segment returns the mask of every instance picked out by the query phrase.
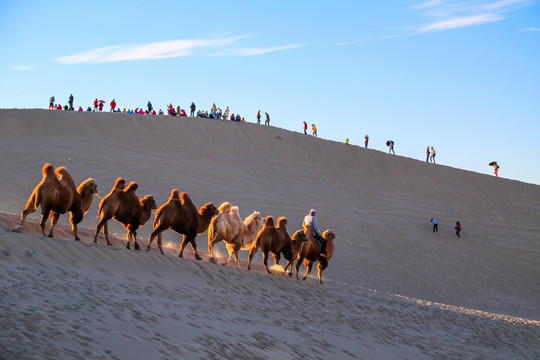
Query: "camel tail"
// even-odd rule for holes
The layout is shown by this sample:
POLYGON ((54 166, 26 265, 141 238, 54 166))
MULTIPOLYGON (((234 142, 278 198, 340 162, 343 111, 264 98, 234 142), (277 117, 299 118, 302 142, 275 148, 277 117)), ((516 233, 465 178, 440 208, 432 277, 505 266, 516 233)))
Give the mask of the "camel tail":
POLYGON ((161 220, 162 214, 162 213, 159 209, 155 214, 155 218, 153 224, 154 229, 155 229, 161 220))
POLYGON ((26 204, 25 209, 30 209, 33 211, 35 211, 41 203, 41 195, 40 188, 39 186, 34 189, 26 204))

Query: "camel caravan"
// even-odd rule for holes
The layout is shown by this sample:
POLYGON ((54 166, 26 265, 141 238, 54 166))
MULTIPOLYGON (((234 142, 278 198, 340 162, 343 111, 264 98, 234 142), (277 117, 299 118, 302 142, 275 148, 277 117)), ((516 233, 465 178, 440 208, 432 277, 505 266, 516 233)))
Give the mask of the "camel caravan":
MULTIPOLYGON (((257 251, 261 249, 264 266, 269 274, 268 257, 270 252, 277 267, 282 256, 287 262, 283 270, 291 277, 294 269, 298 280, 300 267, 303 262, 306 268, 304 281, 312 270, 313 265, 317 263, 319 281, 322 285, 322 274, 333 254, 336 235, 329 229, 320 234, 326 245, 326 250, 316 238, 314 229, 304 222, 303 228, 295 231, 292 238, 287 229, 287 220, 284 216, 277 219, 277 226, 272 215, 262 219, 259 212, 255 211, 242 221, 238 207, 225 202, 217 208, 210 202, 197 209, 187 193, 173 189, 167 202, 158 208, 152 195, 146 195, 140 200, 136 193, 138 185, 135 181, 126 186, 127 181, 123 178, 118 178, 110 192, 100 202, 97 216, 101 219, 96 226, 93 243, 97 243, 102 228, 107 245, 111 246, 108 235, 108 221, 112 219, 122 224, 127 231, 126 240, 128 249, 133 238, 134 250, 141 250, 137 241, 137 230, 151 218, 152 211, 156 209, 153 227, 146 248, 148 252, 155 238, 160 253, 164 255, 162 247, 162 232, 169 229, 182 236, 179 257, 183 257, 184 248, 190 243, 197 261, 202 259, 197 251, 196 236, 208 231, 208 248, 209 260, 215 263, 214 246, 221 241, 225 242, 229 256, 221 265, 227 265, 233 258, 239 268, 239 250, 249 250, 248 270, 257 251)), ((53 237, 53 231, 61 214, 70 213, 70 220, 75 240, 80 241, 76 228, 91 207, 94 196, 98 194, 98 187, 93 178, 86 179, 77 187, 66 167, 55 168, 47 162, 42 169, 43 178, 34 189, 21 213, 21 224, 12 231, 21 232, 24 228, 24 222, 27 216, 41 207, 40 227, 44 236, 53 237), (47 236, 45 230, 47 218, 51 218, 51 227, 47 236)))

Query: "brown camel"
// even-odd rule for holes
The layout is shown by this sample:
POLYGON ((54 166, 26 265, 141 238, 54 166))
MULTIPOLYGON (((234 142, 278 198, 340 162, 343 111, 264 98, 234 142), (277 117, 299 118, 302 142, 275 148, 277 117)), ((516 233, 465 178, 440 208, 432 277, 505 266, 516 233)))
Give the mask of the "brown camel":
POLYGON ((157 208, 155 201, 151 195, 146 196, 140 200, 135 192, 138 187, 137 183, 131 182, 128 187, 124 189, 126 181, 122 178, 118 178, 113 188, 109 194, 101 200, 98 212, 98 216, 100 216, 100 221, 96 226, 94 242, 95 244, 102 227, 107 245, 111 245, 108 238, 108 220, 113 219, 121 223, 127 230, 127 244, 126 248, 130 249, 130 241, 133 236, 135 251, 140 249, 136 239, 137 235, 136 232, 139 227, 144 225, 149 220, 152 210, 157 208))
POLYGON ((34 212, 41 204, 41 219, 40 224, 44 237, 47 218, 51 217, 51 228, 48 236, 53 238, 53 230, 57 223, 60 215, 70 211, 70 220, 74 234, 75 240, 79 240, 77 226, 81 221, 90 208, 92 203, 94 194, 98 194, 98 187, 92 178, 85 180, 77 189, 71 176, 65 167, 60 167, 55 170, 51 163, 45 163, 42 170, 43 179, 35 188, 27 202, 25 209, 21 213, 21 227, 23 227, 25 219, 29 214, 34 212))
POLYGON ((229 203, 225 202, 218 208, 219 214, 213 218, 208 229, 208 250, 211 262, 215 262, 213 254, 213 249, 216 244, 223 240, 226 244, 229 255, 228 259, 221 265, 226 265, 234 256, 238 269, 239 263, 239 251, 249 249, 257 234, 262 224, 262 220, 260 216, 259 212, 255 211, 243 221, 239 215, 237 206, 233 206, 229 203))
POLYGON ((296 272, 296 277, 298 280, 298 272, 303 260, 307 270, 302 280, 306 280, 312 269, 313 263, 319 261, 318 267, 318 277, 321 284, 323 283, 322 278, 322 273, 328 265, 328 262, 332 256, 334 251, 334 244, 333 242, 336 236, 331 230, 327 230, 322 233, 322 238, 327 242, 326 249, 326 258, 320 256, 320 247, 312 238, 311 230, 309 230, 305 225, 304 231, 309 240, 303 244, 299 254, 297 255, 296 272))
POLYGON ((191 244, 195 254, 195 259, 200 260, 201 258, 197 252, 195 240, 196 236, 205 232, 210 224, 212 217, 218 213, 217 209, 212 203, 208 203, 202 206, 198 212, 187 193, 183 192, 179 195, 178 189, 173 189, 169 201, 161 206, 155 214, 154 229, 150 235, 146 250, 149 251, 153 240, 157 235, 157 241, 158 247, 162 255, 164 254, 162 247, 162 231, 169 229, 183 235, 179 257, 183 257, 183 252, 187 244, 191 244))
MULTIPOLYGON (((304 243, 308 241, 308 240, 303 230, 297 230, 293 235, 290 241, 290 247, 292 255, 290 259, 284 256, 287 261, 286 265, 284 269, 285 272, 289 266, 290 268, 289 276, 292 277, 294 262, 301 250, 304 243)), ((279 219, 278 224, 279 226, 279 219)))
MULTIPOLYGON (((283 247, 283 244, 281 244, 281 237, 276 229, 273 216, 270 215, 265 218, 265 222, 262 229, 258 233, 256 239, 252 244, 249 254, 248 266, 248 270, 250 270, 251 262, 260 245, 262 252, 263 258, 263 262, 265 266, 268 273, 271 273, 268 267, 268 252, 272 252, 274 254, 279 253, 283 247)), ((276 260, 276 257, 273 258, 276 260)))

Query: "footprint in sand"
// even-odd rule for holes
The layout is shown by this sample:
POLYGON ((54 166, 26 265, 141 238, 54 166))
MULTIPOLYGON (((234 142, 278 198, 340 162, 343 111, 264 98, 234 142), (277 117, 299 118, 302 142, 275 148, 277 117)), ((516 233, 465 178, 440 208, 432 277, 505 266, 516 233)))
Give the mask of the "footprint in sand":
POLYGON ((6 250, 2 250, 2 255, 8 257, 6 256, 11 256, 11 253, 10 252, 6 250))
POLYGON ((36 253, 35 251, 29 252, 31 251, 26 251, 25 254, 27 258, 32 258, 36 253))

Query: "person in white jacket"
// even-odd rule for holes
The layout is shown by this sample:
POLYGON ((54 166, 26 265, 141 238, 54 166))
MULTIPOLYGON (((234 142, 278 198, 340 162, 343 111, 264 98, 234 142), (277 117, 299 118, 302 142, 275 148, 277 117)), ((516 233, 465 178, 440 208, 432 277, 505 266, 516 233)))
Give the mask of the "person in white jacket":
POLYGON ((303 223, 303 227, 305 228, 307 227, 312 233, 315 241, 321 250, 321 257, 327 257, 325 252, 326 248, 326 241, 322 238, 321 233, 319 229, 316 217, 316 210, 311 209, 309 215, 305 216, 303 223))

